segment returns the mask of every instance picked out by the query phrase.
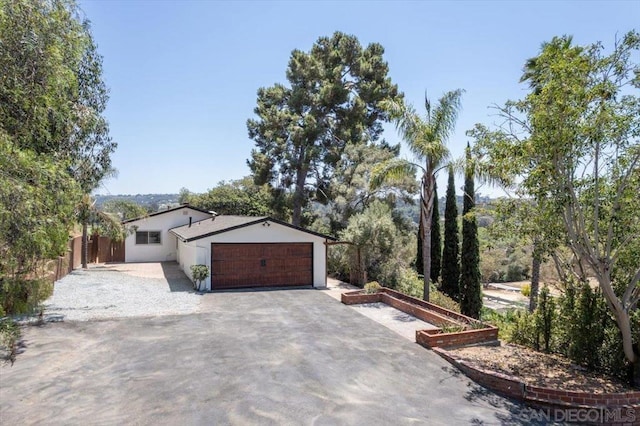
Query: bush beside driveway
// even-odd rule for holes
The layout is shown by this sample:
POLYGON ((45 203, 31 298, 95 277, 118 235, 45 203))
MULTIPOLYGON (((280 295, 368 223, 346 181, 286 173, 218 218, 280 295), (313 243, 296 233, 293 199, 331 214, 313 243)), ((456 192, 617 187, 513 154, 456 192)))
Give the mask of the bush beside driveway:
POLYGON ((24 328, 26 348, 13 366, 0 367, 0 420, 5 424, 118 424, 385 424, 484 424, 519 423, 521 407, 475 385, 442 359, 317 290, 284 290, 280 291, 228 292, 203 295, 200 314, 90 322, 64 322, 24 328))

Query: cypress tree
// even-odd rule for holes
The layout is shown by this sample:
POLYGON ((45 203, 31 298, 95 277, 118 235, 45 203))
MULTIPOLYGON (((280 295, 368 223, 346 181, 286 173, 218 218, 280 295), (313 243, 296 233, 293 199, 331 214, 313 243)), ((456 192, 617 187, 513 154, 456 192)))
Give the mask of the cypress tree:
POLYGON ((440 223, 438 200, 437 185, 434 189, 434 197, 432 217, 431 228, 431 282, 436 284, 440 275, 442 254, 440 223))
POLYGON ((458 214, 456 200, 454 175, 452 167, 450 167, 446 194, 444 236, 444 245, 442 255, 442 291, 454 299, 459 301, 459 280, 460 276, 459 255, 458 214))
POLYGON ((482 299, 479 263, 479 246, 477 224, 475 208, 474 168, 470 162, 470 148, 467 144, 467 165, 465 171, 465 180, 463 210, 462 241, 461 260, 460 295, 461 295, 460 302, 461 312, 465 315, 475 318, 479 318, 482 306, 482 299))

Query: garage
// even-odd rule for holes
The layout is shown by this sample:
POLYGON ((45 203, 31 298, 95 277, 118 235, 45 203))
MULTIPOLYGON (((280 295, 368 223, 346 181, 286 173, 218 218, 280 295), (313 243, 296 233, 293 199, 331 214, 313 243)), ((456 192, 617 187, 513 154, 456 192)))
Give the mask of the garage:
POLYGON ((192 265, 206 265, 210 274, 201 287, 207 290, 229 290, 245 288, 284 287, 308 287, 321 288, 326 286, 327 270, 327 243, 336 238, 299 227, 270 217, 219 215, 171 229, 171 233, 177 240, 176 259, 187 276, 192 279, 191 270, 192 265))
POLYGON ((212 243, 211 251, 212 255, 211 264, 211 284, 213 290, 249 287, 298 286, 313 286, 313 243, 247 243, 243 244, 231 243, 212 243))

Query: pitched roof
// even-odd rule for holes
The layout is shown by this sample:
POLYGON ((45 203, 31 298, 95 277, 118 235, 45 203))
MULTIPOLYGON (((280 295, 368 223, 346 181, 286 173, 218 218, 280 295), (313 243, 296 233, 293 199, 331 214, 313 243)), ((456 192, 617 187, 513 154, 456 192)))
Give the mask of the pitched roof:
POLYGON ((183 241, 187 242, 230 231, 236 229, 268 221, 292 228, 307 233, 323 238, 333 240, 337 240, 330 236, 315 232, 280 221, 267 216, 242 216, 221 215, 195 222, 191 226, 187 225, 180 226, 169 230, 183 241))
POLYGON ((135 218, 122 221, 123 224, 132 222, 163 214, 186 208, 208 214, 214 217, 215 212, 210 211, 199 208, 185 204, 172 208, 148 214, 148 215, 135 218))

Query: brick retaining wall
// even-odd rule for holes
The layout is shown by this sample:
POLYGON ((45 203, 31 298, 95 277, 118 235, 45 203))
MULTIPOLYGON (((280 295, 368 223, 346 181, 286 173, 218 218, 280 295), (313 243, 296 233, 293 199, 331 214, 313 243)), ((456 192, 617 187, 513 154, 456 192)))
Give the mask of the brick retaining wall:
POLYGON ((466 375, 477 383, 504 396, 520 401, 535 407, 566 410, 605 409, 612 411, 619 408, 627 409, 629 413, 633 413, 636 420, 619 423, 614 420, 603 424, 625 424, 640 425, 640 391, 632 391, 624 393, 595 394, 591 393, 571 391, 528 385, 518 378, 500 373, 483 369, 472 365, 463 360, 459 360, 450 355, 446 350, 439 348, 433 348, 433 351, 459 369, 466 375))

